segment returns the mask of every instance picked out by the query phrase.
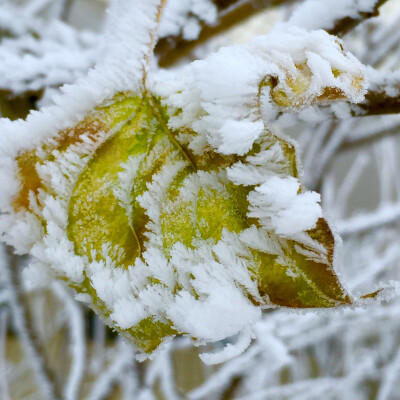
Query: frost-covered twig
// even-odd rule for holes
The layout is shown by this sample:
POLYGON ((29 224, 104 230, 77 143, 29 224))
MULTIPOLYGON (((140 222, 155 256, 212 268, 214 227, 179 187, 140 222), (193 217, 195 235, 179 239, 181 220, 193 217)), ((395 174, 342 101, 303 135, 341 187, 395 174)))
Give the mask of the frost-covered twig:
POLYGON ((71 364, 68 377, 64 389, 64 400, 75 400, 79 398, 79 392, 84 376, 86 364, 86 348, 85 327, 83 314, 80 306, 60 283, 54 283, 54 291, 58 298, 62 301, 65 308, 68 319, 69 328, 70 346, 71 364))
POLYGON ((376 119, 373 121, 364 121, 358 121, 358 126, 347 135, 339 150, 344 151, 362 147, 360 146, 370 145, 378 141, 388 137, 394 137, 400 135, 400 121, 397 117, 395 118, 376 119))
POLYGON ((337 207, 335 208, 336 212, 335 215, 343 216, 345 207, 348 203, 348 200, 350 195, 354 189, 358 180, 365 168, 369 161, 369 156, 362 151, 355 159, 351 167, 347 173, 340 186, 338 190, 338 194, 336 200, 337 207))
POLYGON ((286 384, 273 387, 241 397, 237 398, 237 400, 247 400, 280 399, 283 397, 289 397, 294 399, 301 394, 305 394, 306 398, 310 398, 311 394, 307 391, 313 388, 319 391, 318 395, 323 397, 327 395, 331 388, 343 384, 339 379, 331 378, 317 378, 317 379, 286 384))
POLYGON ((400 87, 400 83, 398 82, 392 86, 392 90, 397 91, 396 95, 391 96, 387 92, 383 91, 369 91, 366 95, 365 101, 357 105, 351 106, 351 112, 353 116, 385 115, 386 114, 396 114, 400 113, 400 97, 398 93, 400 87))
POLYGON ((126 368, 128 368, 134 361, 134 350, 128 345, 122 342, 119 342, 116 352, 109 366, 101 373, 99 375, 95 381, 91 390, 86 400, 100 400, 106 397, 110 390, 112 386, 118 379, 126 368))
POLYGON ((21 25, 12 37, 3 39, 0 44, 0 89, 10 91, 14 96, 25 92, 42 90, 47 87, 58 86, 62 84, 75 82, 77 78, 83 75, 94 63, 98 53, 96 44, 98 40, 98 35, 88 31, 80 31, 55 18, 47 20, 32 10, 30 11, 22 7, 5 5, 4 7, 8 14, 8 18, 13 21, 20 21, 21 25))
MULTIPOLYGON (((233 26, 244 21, 248 18, 271 7, 284 4, 290 4, 300 0, 202 0, 200 8, 198 2, 188 0, 184 1, 178 0, 170 0, 171 6, 170 6, 172 17, 165 16, 166 21, 162 23, 161 27, 160 38, 156 47, 156 53, 159 57, 159 62, 160 66, 165 67, 172 66, 182 58, 186 56, 199 45, 210 39, 216 35, 226 31, 233 26), (179 7, 175 6, 178 2, 182 3, 179 7)), ((166 11, 168 14, 168 7, 166 11)))
POLYGON ((395 114, 400 113, 400 74, 398 71, 392 72, 382 71, 378 71, 368 67, 368 75, 369 85, 368 90, 363 101, 357 104, 348 104, 348 111, 343 113, 353 117, 395 114))
POLYGON ((205 382, 187 395, 190 400, 198 400, 209 397, 217 392, 222 392, 229 384, 233 376, 240 375, 241 371, 245 370, 250 363, 252 358, 258 354, 260 349, 256 346, 252 346, 247 352, 228 363, 224 365, 205 382))
POLYGON ((337 226, 342 236, 346 237, 352 235, 356 235, 364 233, 383 226, 397 223, 400 219, 400 204, 388 204, 373 212, 361 214, 338 222, 337 226))
POLYGON ((395 355, 393 361, 385 368, 384 373, 383 380, 379 391, 377 396, 377 400, 384 400, 388 399, 393 390, 393 387, 399 373, 400 369, 400 350, 398 350, 395 355))
POLYGON ((351 120, 345 120, 338 123, 334 123, 330 125, 327 140, 316 160, 313 171, 310 171, 310 177, 308 177, 307 183, 309 187, 316 190, 320 190, 323 178, 336 154, 346 139, 347 136, 351 130, 352 122, 351 120))
POLYGON ((172 359, 172 354, 165 351, 161 354, 160 354, 156 362, 161 363, 160 370, 160 382, 163 393, 166 397, 167 400, 182 400, 182 398, 177 391, 174 380, 174 375, 172 359))
MULTIPOLYGON (((19 276, 19 268, 17 256, 13 255, 9 249, 8 259, 2 256, 5 280, 10 291, 10 296, 9 300, 10 308, 12 314, 13 322, 27 358, 30 363, 43 396, 47 400, 56 400, 62 398, 56 385, 51 371, 49 371, 47 361, 44 356, 41 345, 34 331, 22 290, 21 283, 19 276)), ((2 246, 1 251, 4 251, 2 246)))
POLYGON ((0 395, 1 399, 6 400, 10 400, 9 390, 7 378, 7 374, 8 370, 6 348, 7 350, 7 339, 8 327, 9 311, 7 308, 3 308, 0 304, 0 395))
POLYGON ((138 399, 140 391, 144 388, 142 387, 139 382, 137 370, 137 364, 135 364, 126 366, 124 371, 122 371, 121 378, 119 382, 123 390, 123 400, 131 400, 137 397, 138 399))
POLYGON ((60 11, 60 19, 63 21, 68 21, 71 10, 74 0, 61 0, 60 11))
POLYGON ((336 35, 343 35, 356 27, 360 23, 369 18, 379 15, 379 8, 388 0, 326 0, 322 1, 316 0, 307 0, 296 9, 288 23, 310 29, 325 29, 330 33, 336 35))

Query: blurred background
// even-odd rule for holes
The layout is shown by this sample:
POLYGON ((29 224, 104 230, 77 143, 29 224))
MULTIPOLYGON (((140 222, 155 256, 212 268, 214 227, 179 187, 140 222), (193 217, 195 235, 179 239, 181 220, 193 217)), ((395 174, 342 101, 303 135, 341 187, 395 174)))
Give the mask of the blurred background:
MULTIPOLYGON (((366 308, 297 312, 286 309, 269 310, 256 328, 257 338, 244 354, 219 366, 205 366, 198 357, 199 351, 185 339, 179 337, 152 361, 136 362, 134 349, 124 343, 89 310, 73 299, 73 295, 57 282, 45 290, 30 291, 20 272, 29 259, 14 256, 8 248, 1 248, 0 271, 0 400, 43 400, 50 386, 60 400, 206 399, 277 400, 374 400, 400 400, 400 300, 395 297, 384 303, 371 302, 366 308)), ((280 117, 277 123, 281 130, 298 140, 304 169, 303 184, 322 193, 325 215, 343 238, 338 266, 344 285, 354 294, 369 293, 400 278, 400 117, 400 83, 393 83, 393 104, 381 104, 379 108, 338 118, 338 114, 321 118, 318 109, 280 117)), ((102 55, 98 46, 105 19, 107 0, 0 0, 0 114, 11 119, 24 118, 30 111, 51 104, 61 85, 74 82, 86 73, 102 55)), ((204 0, 215 5, 208 19, 194 11, 179 14, 174 32, 166 25, 162 27, 156 49, 158 66, 172 68, 205 56, 223 45, 242 43, 255 35, 267 33, 275 23, 287 20, 300 1, 236 0, 204 0)), ((381 1, 380 16, 367 19, 351 29, 337 29, 346 49, 354 53, 363 63, 389 75, 400 67, 400 0, 381 1)), ((225 346, 224 341, 209 348, 214 351, 225 346)), ((197 1, 171 0, 190 4, 197 1)))

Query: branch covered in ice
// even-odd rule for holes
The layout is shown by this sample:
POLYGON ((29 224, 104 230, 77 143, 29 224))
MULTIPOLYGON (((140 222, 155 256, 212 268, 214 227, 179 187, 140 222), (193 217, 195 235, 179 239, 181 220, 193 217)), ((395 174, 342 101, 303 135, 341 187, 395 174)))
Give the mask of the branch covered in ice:
POLYGON ((158 34, 159 38, 163 38, 169 36, 181 36, 185 40, 193 40, 197 38, 201 29, 201 24, 213 25, 217 19, 218 8, 214 1, 210 0, 203 0, 199 1, 191 0, 168 0, 162 17, 158 34))
POLYGON ((346 33, 366 19, 379 15, 379 7, 388 0, 326 0, 322 1, 316 0, 307 0, 296 9, 288 22, 289 24, 301 27, 308 30, 323 29, 334 35, 341 35, 346 33))
POLYGON ((98 39, 98 35, 88 32, 80 32, 59 21, 53 21, 49 24, 43 24, 35 27, 39 33, 29 31, 17 37, 3 39, 0 44, 0 89, 10 91, 15 94, 30 91, 36 91, 47 87, 58 86, 62 84, 75 82, 79 78, 93 65, 97 56, 96 43, 98 39))
POLYGON ((390 205, 383 206, 379 209, 371 213, 365 213, 349 218, 344 221, 338 221, 338 228, 340 232, 343 236, 355 235, 364 233, 378 228, 386 225, 393 224, 397 223, 400 219, 400 204, 396 204, 390 205))
POLYGON ((368 67, 368 75, 370 86, 364 101, 359 104, 350 106, 352 116, 377 115, 400 113, 400 75, 399 71, 391 72, 384 71, 380 72, 368 67))
MULTIPOLYGON (((194 48, 203 42, 256 14, 270 7, 277 5, 274 0, 204 0, 200 1, 186 0, 169 0, 164 14, 162 19, 159 34, 159 39, 156 48, 156 53, 159 58, 159 65, 164 66, 173 65, 175 61, 183 57, 194 48)), ((290 3, 298 0, 287 0, 283 2, 290 3)))

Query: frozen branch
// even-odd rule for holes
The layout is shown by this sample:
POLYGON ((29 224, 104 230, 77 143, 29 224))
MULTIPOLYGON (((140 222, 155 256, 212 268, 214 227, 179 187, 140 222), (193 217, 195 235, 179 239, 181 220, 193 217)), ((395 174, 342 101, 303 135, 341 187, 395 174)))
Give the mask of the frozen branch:
POLYGON ((163 393, 166 397, 166 399, 171 400, 183 400, 183 398, 179 395, 175 386, 174 371, 172 360, 172 353, 165 351, 161 354, 160 354, 156 362, 160 362, 162 365, 160 369, 161 374, 160 378, 160 382, 163 393))
POLYGON ((308 29, 324 29, 334 35, 340 36, 355 28, 360 23, 369 18, 379 15, 379 7, 384 4, 387 0, 326 0, 322 1, 318 0, 307 0, 296 9, 288 23, 308 29))
MULTIPOLYGON (((320 378, 308 381, 306 380, 287 384, 269 388, 262 391, 238 398, 238 400, 262 400, 267 398, 272 400, 273 399, 280 399, 283 397, 294 398, 302 393, 305 393, 306 390, 312 388, 316 388, 320 391, 319 395, 323 398, 328 393, 331 388, 341 384, 341 380, 336 378, 320 378)), ((311 394, 308 392, 307 396, 311 394)))
POLYGON ((138 396, 138 392, 143 388, 139 384, 138 376, 137 371, 137 365, 136 364, 132 365, 128 365, 126 369, 123 372, 121 378, 120 383, 123 389, 123 400, 131 400, 138 396))
POLYGON ((310 171, 310 175, 307 181, 307 186, 315 190, 320 190, 324 176, 340 148, 346 139, 347 136, 351 130, 352 121, 345 120, 338 123, 334 122, 328 126, 329 131, 326 137, 326 141, 322 147, 321 151, 316 159, 313 171, 310 171))
POLYGON ((8 384, 7 377, 7 368, 8 370, 6 350, 7 346, 7 334, 8 328, 9 310, 5 308, 0 308, 0 393, 1 399, 6 400, 10 400, 8 384))
POLYGON ((190 400, 199 400, 205 398, 209 398, 217 392, 224 390, 228 386, 233 376, 240 375, 241 371, 245 370, 251 362, 252 358, 258 354, 260 349, 256 346, 252 346, 248 351, 230 362, 225 364, 206 381, 200 386, 190 392, 188 396, 190 400))
POLYGON ((70 339, 70 344, 71 364, 69 373, 64 390, 64 400, 75 400, 79 398, 79 392, 84 375, 86 362, 86 347, 85 328, 83 314, 80 306, 61 284, 57 282, 58 283, 54 283, 54 291, 58 298, 62 301, 65 308, 68 319, 70 339))
MULTIPOLYGON (((286 4, 295 3, 299 0, 214 0, 217 10, 217 17, 215 22, 211 23, 200 21, 201 29, 197 37, 188 39, 181 33, 160 38, 155 51, 159 57, 159 62, 162 67, 171 66, 179 59, 186 55, 197 46, 238 23, 243 21, 255 14, 271 7, 286 4)), ((332 2, 332 6, 325 2, 311 0, 308 4, 301 5, 289 23, 312 29, 324 29, 335 35, 344 35, 366 19, 379 15, 379 7, 388 0, 375 0, 372 4, 370 0, 365 4, 356 0, 343 0, 339 2, 332 2), (308 19, 308 15, 314 15, 317 9, 321 15, 317 18, 308 19), (332 16, 332 9, 337 10, 332 16), (308 26, 309 22, 316 25, 308 26), (307 22, 303 21, 306 17, 307 22)))
POLYGON ((376 120, 370 122, 365 121, 365 124, 359 123, 360 126, 348 135, 340 147, 340 151, 344 151, 353 149, 371 144, 388 137, 392 137, 400 135, 400 122, 397 118, 389 121, 386 119, 382 120, 378 120, 379 124, 375 125, 376 120), (372 125, 372 130, 371 127, 371 123, 372 125))
POLYGON ((352 192, 359 178, 363 172, 369 161, 368 155, 363 152, 358 154, 349 170, 348 171, 339 188, 337 191, 336 201, 336 205, 335 209, 336 211, 336 215, 343 215, 345 207, 352 192))
POLYGON ((21 282, 19 276, 17 257, 13 255, 9 249, 9 267, 3 265, 7 285, 10 290, 10 298, 9 302, 13 320, 17 333, 27 358, 30 362, 36 378, 36 381, 40 388, 44 399, 51 400, 56 400, 62 398, 56 386, 53 374, 48 368, 47 360, 45 359, 42 347, 35 332, 34 331, 28 310, 25 297, 22 291, 21 282))
POLYGON ((350 105, 350 111, 352 116, 362 116, 383 115, 400 113, 400 73, 397 71, 393 72, 379 71, 369 68, 367 71, 370 84, 364 100, 360 103, 350 105))
POLYGON ((368 11, 361 11, 355 16, 344 16, 340 19, 336 20, 333 27, 327 30, 328 32, 334 35, 341 36, 349 32, 367 19, 379 16, 379 9, 383 4, 387 2, 387 0, 375 0, 375 4, 374 4, 373 8, 368 11))
POLYGON ((122 342, 120 342, 115 355, 114 360, 112 360, 109 366, 99 375, 94 383, 92 388, 86 400, 100 400, 106 397, 110 390, 112 386, 118 379, 126 368, 134 362, 134 352, 132 348, 128 345, 122 342))
POLYGON ((384 400, 390 398, 390 395, 393 391, 393 387, 398 376, 400 369, 400 350, 398 350, 395 355, 393 361, 386 367, 384 372, 383 381, 381 385, 377 396, 377 400, 384 400))
POLYGON ((362 234, 381 227, 397 223, 400 219, 400 204, 395 204, 383 206, 374 212, 361 214, 338 222, 337 225, 340 234, 344 237, 362 234))
POLYGON ((227 30, 236 24, 244 21, 254 15, 268 8, 284 4, 290 4, 300 0, 214 0, 213 2, 217 9, 217 17, 215 22, 207 23, 203 21, 199 21, 201 29, 198 35, 195 39, 190 39, 186 38, 181 34, 161 37, 158 42, 155 51, 159 58, 159 64, 163 67, 167 67, 172 65, 182 58, 187 55, 198 45, 205 42, 218 34, 227 30))
POLYGON ((366 94, 365 101, 356 105, 351 105, 351 110, 352 116, 367 116, 378 115, 395 114, 400 113, 400 96, 392 96, 388 95, 386 91, 370 91, 366 94))
POLYGON ((65 22, 68 21, 69 17, 72 7, 74 0, 61 0, 61 6, 60 19, 65 22))

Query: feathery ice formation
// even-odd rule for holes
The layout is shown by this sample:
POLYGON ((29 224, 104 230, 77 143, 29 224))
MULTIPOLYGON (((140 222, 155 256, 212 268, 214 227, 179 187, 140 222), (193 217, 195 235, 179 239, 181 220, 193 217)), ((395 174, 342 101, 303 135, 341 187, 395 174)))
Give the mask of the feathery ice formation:
POLYGON ((14 246, 19 253, 30 253, 32 260, 26 272, 34 282, 44 283, 44 277, 60 279, 76 290, 78 299, 86 302, 112 327, 121 333, 145 353, 151 353, 166 339, 183 333, 199 343, 220 340, 237 334, 258 320, 264 308, 279 306, 298 308, 335 307, 352 303, 334 271, 335 239, 322 214, 319 195, 301 186, 295 143, 273 132, 267 123, 272 114, 336 100, 361 101, 364 91, 364 72, 361 64, 342 50, 338 41, 323 32, 306 33, 297 28, 287 34, 287 40, 257 38, 248 45, 222 49, 208 59, 194 63, 174 76, 159 73, 143 94, 120 93, 94 110, 73 128, 63 130, 29 150, 20 151, 11 162, 2 162, 19 181, 10 206, 1 220, 4 240, 14 246))

